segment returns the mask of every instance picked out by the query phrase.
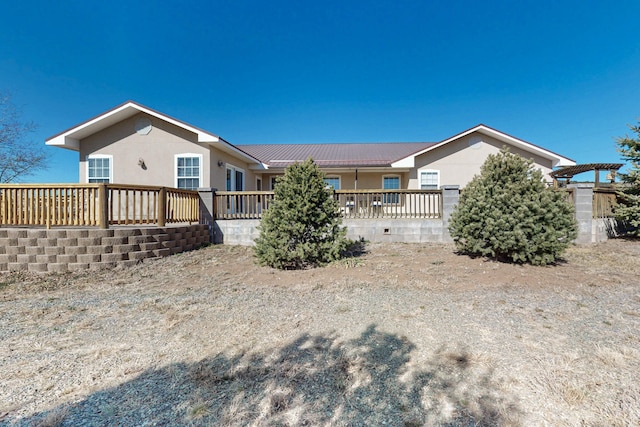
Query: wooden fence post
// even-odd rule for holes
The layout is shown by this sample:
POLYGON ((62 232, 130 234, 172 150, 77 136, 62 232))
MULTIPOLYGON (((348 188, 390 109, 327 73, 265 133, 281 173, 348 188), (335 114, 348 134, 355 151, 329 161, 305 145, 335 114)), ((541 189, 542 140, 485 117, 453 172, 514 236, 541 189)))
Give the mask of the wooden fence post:
POLYGON ((164 227, 166 223, 167 197, 167 191, 166 187, 161 187, 158 194, 158 207, 157 216, 158 226, 164 227))
POLYGON ((99 225, 101 229, 109 229, 109 214, 108 193, 107 184, 100 184, 98 190, 99 212, 100 212, 99 225))

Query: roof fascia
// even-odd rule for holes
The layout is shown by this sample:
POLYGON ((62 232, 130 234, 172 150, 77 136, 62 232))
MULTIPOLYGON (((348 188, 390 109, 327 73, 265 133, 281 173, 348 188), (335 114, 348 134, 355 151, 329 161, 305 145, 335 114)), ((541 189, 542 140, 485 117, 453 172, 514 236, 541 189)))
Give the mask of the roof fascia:
POLYGON ((60 133, 46 140, 46 144, 78 151, 80 139, 78 134, 93 127, 96 132, 127 118, 131 117, 139 112, 142 112, 193 133, 197 135, 197 142, 214 146, 223 151, 240 158, 250 163, 256 164, 255 169, 262 170, 268 168, 262 162, 246 153, 222 138, 209 132, 203 130, 152 109, 131 101, 128 101, 108 111, 67 130, 60 133))
POLYGON ((81 132, 94 128, 96 133, 105 128, 118 122, 120 120, 113 120, 121 117, 123 120, 134 115, 138 112, 142 112, 167 122, 191 132, 197 134, 197 141, 201 143, 216 143, 221 139, 217 136, 154 110, 131 101, 128 101, 108 111, 71 128, 50 138, 45 141, 46 145, 57 146, 73 150, 78 151, 81 132))
POLYGON ((575 165, 575 161, 530 143, 481 124, 453 136, 439 143, 435 144, 396 162, 392 163, 392 167, 414 167, 416 157, 430 151, 475 132, 478 132, 494 138, 498 140, 518 147, 522 149, 536 154, 552 161, 552 167, 575 165))

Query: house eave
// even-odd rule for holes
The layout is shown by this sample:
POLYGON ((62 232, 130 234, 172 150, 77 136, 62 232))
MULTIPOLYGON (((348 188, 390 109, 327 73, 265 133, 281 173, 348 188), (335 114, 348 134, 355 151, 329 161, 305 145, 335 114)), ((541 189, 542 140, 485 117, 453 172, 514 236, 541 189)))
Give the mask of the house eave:
POLYGON ((75 138, 67 136, 60 136, 46 141, 46 145, 58 147, 75 151, 79 151, 79 145, 80 141, 75 138))
POLYGON ((485 125, 480 124, 476 126, 451 137, 411 155, 392 163, 393 167, 414 167, 415 163, 415 158, 425 153, 436 149, 451 142, 467 136, 472 133, 477 132, 494 138, 502 142, 510 144, 526 151, 534 153, 539 156, 551 161, 552 167, 569 166, 576 165, 575 161, 545 149, 536 145, 514 137, 494 129, 485 125))
POLYGON ((218 136, 195 127, 154 110, 131 101, 127 101, 119 106, 86 121, 49 138, 45 142, 46 145, 61 147, 77 151, 79 150, 79 141, 102 130, 142 112, 186 130, 195 134, 198 143, 216 143, 221 140, 218 136))

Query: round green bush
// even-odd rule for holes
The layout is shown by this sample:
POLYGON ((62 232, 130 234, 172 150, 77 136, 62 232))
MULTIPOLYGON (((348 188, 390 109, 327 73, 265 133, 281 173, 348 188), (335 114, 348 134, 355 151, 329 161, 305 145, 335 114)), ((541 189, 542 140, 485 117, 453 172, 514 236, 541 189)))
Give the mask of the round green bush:
POLYGON ((577 226, 574 216, 574 208, 568 200, 566 192, 548 188, 544 182, 542 172, 533 167, 533 162, 503 149, 499 154, 489 155, 482 167, 480 175, 476 175, 462 192, 459 203, 450 217, 449 230, 458 250, 469 255, 489 257, 501 261, 542 265, 554 263, 577 236, 577 226))

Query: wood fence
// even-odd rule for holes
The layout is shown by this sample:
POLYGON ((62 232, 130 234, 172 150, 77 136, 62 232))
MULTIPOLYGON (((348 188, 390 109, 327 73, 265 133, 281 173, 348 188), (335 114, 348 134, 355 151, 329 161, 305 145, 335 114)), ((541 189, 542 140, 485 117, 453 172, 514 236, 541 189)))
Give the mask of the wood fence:
MULTIPOLYGON (((438 190, 379 190, 334 190, 334 197, 338 202, 341 214, 345 218, 441 218, 442 206, 442 192, 438 190)), ((260 219, 264 210, 268 208, 274 199, 274 193, 270 191, 217 191, 215 195, 214 213, 216 219, 260 219)))
POLYGON ((617 190, 610 188, 594 188, 593 199, 593 218, 611 218, 615 216, 614 211, 617 204, 617 190))
POLYGON ((25 226, 94 226, 107 229, 111 225, 152 224, 164 226, 168 223, 199 222, 199 197, 197 191, 174 189, 175 188, 109 184, 2 184, 0 188, 0 225, 25 226))
MULTIPOLYGON (((200 209, 198 192, 164 187, 110 184, 0 184, 0 226, 94 226, 107 229, 110 225, 153 224, 164 226, 168 223, 184 223, 199 222, 200 209)), ((442 192, 438 190, 337 190, 333 192, 343 218, 373 218, 396 219, 407 218, 442 218, 442 192)), ((245 191, 239 192, 219 191, 215 193, 213 210, 215 219, 259 219, 275 198, 273 191, 245 191)), ((595 188, 593 192, 593 218, 613 217, 617 197, 615 189, 605 188, 595 188)), ((573 203, 573 191, 567 191, 567 196, 573 203)))

